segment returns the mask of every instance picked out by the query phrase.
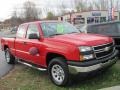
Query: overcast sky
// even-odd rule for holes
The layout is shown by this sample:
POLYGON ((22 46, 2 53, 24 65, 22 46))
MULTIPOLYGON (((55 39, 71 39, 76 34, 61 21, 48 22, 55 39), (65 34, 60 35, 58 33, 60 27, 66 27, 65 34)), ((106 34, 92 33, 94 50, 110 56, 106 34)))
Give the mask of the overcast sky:
MULTIPOLYGON (((44 8, 45 7, 53 9, 57 7, 58 7, 61 2, 62 1, 63 1, 63 3, 67 8, 71 10, 71 7, 74 7, 74 3, 73 2, 74 0, 0 0, 0 21, 2 21, 11 17, 12 14, 16 7, 18 11, 21 10, 22 6, 25 1, 31 1, 35 3, 38 9, 39 8, 44 8)), ((84 0, 87 1, 92 1, 90 0, 84 0)))
POLYGON ((21 4, 26 0, 0 0, 0 20, 2 20, 10 17, 10 16, 13 11, 13 9, 18 3, 21 4))
MULTIPOLYGON (((28 1, 28 0, 0 0, 0 21, 11 17, 12 14, 15 9, 16 8, 21 9, 22 6, 25 1, 28 1)), ((56 4, 59 3, 60 0, 29 0, 30 1, 32 1, 36 3, 37 5, 37 7, 43 7, 43 8, 49 5, 50 8, 52 8, 56 7, 56 4)), ((65 3, 69 6, 71 5, 68 5, 70 0, 64 0, 65 3)))

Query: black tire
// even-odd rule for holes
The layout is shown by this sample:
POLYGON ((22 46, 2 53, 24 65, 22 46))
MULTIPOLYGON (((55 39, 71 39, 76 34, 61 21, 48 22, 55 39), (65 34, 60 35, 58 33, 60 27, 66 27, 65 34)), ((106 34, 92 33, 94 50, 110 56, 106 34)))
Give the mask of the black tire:
POLYGON ((69 74, 68 66, 63 58, 58 57, 51 60, 48 66, 48 74, 49 74, 49 76, 52 82, 56 85, 58 86, 66 86, 66 85, 70 84, 70 74, 69 74), (55 69, 55 64, 57 66, 57 68, 59 67, 60 69, 59 73, 57 74, 57 76, 54 75, 52 73, 54 73, 54 72, 57 73, 58 72, 56 68, 56 71, 53 70, 53 67, 55 69), (60 78, 62 77, 62 81, 61 82, 58 82, 57 80, 54 79, 57 78, 60 80, 60 78), (63 73, 64 72, 64 73, 63 73), (60 73, 60 74, 59 73, 60 73), (58 74, 59 74, 59 75, 58 74), (64 77, 63 77, 64 76, 64 77))
POLYGON ((7 63, 10 64, 15 64, 15 58, 10 52, 9 48, 8 47, 5 51, 5 58, 7 63))

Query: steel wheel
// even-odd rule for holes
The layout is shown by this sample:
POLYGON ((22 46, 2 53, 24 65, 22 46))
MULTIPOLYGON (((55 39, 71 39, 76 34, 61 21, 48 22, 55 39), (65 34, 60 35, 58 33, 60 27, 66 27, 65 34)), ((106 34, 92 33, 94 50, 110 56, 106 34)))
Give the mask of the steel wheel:
POLYGON ((60 57, 55 57, 57 58, 53 58, 50 62, 48 66, 48 73, 51 80, 55 85, 60 86, 66 86, 66 85, 70 84, 71 80, 70 82, 70 76, 67 63, 66 62, 64 58, 60 57))
POLYGON ((52 75, 52 76, 56 83, 61 84, 64 80, 65 76, 64 71, 60 65, 55 64, 55 66, 54 64, 51 71, 52 75))
POLYGON ((10 61, 10 54, 7 50, 5 55, 6 59, 6 62, 9 63, 10 61))
POLYGON ((11 54, 9 49, 7 48, 5 51, 5 58, 7 63, 10 64, 14 64, 15 62, 15 57, 11 54))

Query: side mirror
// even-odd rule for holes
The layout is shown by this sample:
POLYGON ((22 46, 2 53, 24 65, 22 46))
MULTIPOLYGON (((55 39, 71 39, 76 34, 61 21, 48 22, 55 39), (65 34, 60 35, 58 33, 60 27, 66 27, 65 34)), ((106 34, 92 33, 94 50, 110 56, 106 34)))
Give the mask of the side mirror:
POLYGON ((30 36, 27 38, 32 39, 40 39, 40 38, 36 33, 32 33, 28 35, 30 36))
POLYGON ((81 34, 83 32, 79 29, 78 29, 81 34))
POLYGON ((87 30, 84 30, 80 29, 79 31, 82 33, 87 33, 87 30))

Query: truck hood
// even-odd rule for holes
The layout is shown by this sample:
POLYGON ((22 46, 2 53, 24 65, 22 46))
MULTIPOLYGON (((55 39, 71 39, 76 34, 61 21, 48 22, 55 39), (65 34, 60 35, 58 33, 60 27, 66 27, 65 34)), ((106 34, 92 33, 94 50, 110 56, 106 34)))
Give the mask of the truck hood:
POLYGON ((73 33, 75 34, 70 34, 60 35, 54 36, 48 39, 56 42, 60 42, 69 44, 73 44, 79 46, 94 46, 102 44, 104 44, 112 42, 112 38, 101 35, 95 34, 86 34, 80 33, 82 34, 78 33, 80 34, 77 33, 73 33))

